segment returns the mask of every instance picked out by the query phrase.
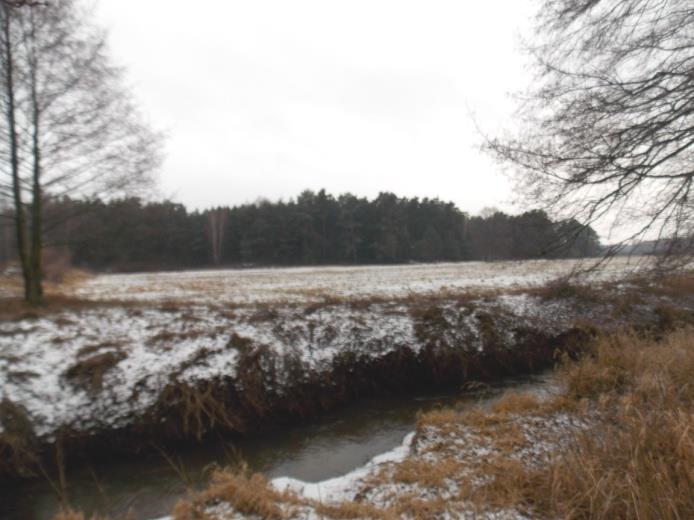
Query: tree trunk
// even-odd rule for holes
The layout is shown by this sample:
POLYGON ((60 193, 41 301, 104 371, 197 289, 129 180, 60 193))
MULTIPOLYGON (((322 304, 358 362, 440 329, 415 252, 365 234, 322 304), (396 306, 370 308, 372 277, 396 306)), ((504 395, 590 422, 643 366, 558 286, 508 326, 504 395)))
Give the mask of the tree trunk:
POLYGON ((15 227, 18 255, 20 262, 24 281, 25 299, 31 302, 32 273, 27 250, 27 230, 21 191, 19 172, 18 143, 15 113, 14 71, 13 62, 13 53, 10 29, 10 16, 4 3, 0 2, 0 22, 2 26, 4 45, 3 44, 5 82, 4 86, 7 104, 7 116, 11 172, 12 180, 12 190, 15 214, 15 227))
MULTIPOLYGON (((40 115, 40 108, 37 92, 37 55, 32 47, 30 58, 31 101, 32 105, 32 157, 33 161, 32 176, 31 236, 30 265, 30 280, 28 295, 28 301, 34 305, 39 304, 43 301, 42 264, 42 236, 43 232, 42 225, 42 191, 40 179, 41 175, 40 115)), ((32 28, 31 41, 35 41, 33 18, 31 28, 32 28)))

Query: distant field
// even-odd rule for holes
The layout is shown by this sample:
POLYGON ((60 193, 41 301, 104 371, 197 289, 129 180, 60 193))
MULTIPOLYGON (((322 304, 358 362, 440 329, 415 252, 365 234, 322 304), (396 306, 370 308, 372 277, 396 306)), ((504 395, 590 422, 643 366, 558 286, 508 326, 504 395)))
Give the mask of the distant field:
MULTIPOLYGON (((409 295, 466 289, 477 289, 527 287, 542 284, 554 278, 568 274, 579 265, 576 260, 535 260, 531 261, 476 262, 381 266, 278 268, 235 270, 188 271, 180 272, 100 275, 71 286, 68 292, 72 295, 92 299, 107 299, 148 301, 171 300, 205 303, 211 302, 238 303, 303 302, 320 301, 327 297, 349 298, 370 297, 400 297, 409 295)), ((592 276, 599 280, 615 279, 643 265, 643 258, 616 258, 592 276)))

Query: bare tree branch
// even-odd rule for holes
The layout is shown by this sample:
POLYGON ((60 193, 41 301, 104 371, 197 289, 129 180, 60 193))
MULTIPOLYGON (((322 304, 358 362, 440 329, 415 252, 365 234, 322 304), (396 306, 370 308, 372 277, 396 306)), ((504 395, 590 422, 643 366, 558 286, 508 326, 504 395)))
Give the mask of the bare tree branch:
POLYGON ((123 85, 122 70, 112 65, 108 57, 103 32, 92 25, 75 0, 30 1, 0 0, 4 35, 1 39, 0 108, 12 124, 0 130, 0 178, 0 193, 11 191, 14 195, 14 213, 17 219, 18 239, 23 244, 19 249, 27 252, 22 262, 27 288, 27 298, 35 302, 41 300, 41 261, 44 218, 43 206, 48 198, 68 195, 73 198, 110 197, 126 195, 134 189, 152 182, 152 174, 159 165, 161 136, 144 124, 130 93, 123 85), (30 217, 24 221, 25 211, 30 217))
POLYGON ((544 0, 537 16, 537 42, 527 48, 535 61, 536 79, 525 95, 519 114, 519 130, 511 134, 488 139, 485 146, 501 162, 512 167, 527 202, 543 206, 554 214, 577 219, 586 224, 607 223, 626 240, 648 237, 662 241, 668 254, 683 253, 685 244, 691 244, 694 230, 694 209, 690 190, 694 174, 694 4, 689 0, 544 0))

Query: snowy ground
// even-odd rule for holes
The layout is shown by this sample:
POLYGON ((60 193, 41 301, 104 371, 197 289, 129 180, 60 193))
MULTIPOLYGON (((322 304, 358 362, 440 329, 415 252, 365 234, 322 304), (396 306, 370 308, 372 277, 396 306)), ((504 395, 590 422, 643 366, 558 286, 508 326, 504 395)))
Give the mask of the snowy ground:
MULTIPOLYGON (((280 394, 284 383, 281 367, 285 359, 298 364, 308 373, 329 371, 336 356, 352 352, 359 358, 376 359, 404 346, 417 352, 425 342, 415 335, 416 320, 407 304, 386 298, 435 293, 445 302, 447 293, 474 288, 513 288, 536 285, 570 271, 577 264, 567 261, 534 261, 526 262, 470 263, 380 267, 264 269, 96 276, 69 288, 77 296, 98 300, 135 300, 127 305, 91 305, 15 321, 0 321, 0 401, 7 399, 25 408, 38 436, 48 438, 61 426, 78 431, 96 431, 128 425, 154 405, 160 394, 171 382, 193 383, 235 378, 244 340, 249 348, 263 348, 278 359, 273 383, 280 394), (378 295, 382 302, 360 307, 334 300, 331 304, 309 307, 313 300, 325 302, 325 296, 351 299, 378 295)), ((492 308, 522 322, 545 320, 544 327, 566 327, 574 315, 565 305, 540 302, 538 298, 518 293, 498 296, 492 301, 479 302, 475 311, 450 303, 443 316, 452 326, 445 339, 476 352, 482 349, 477 311, 492 308)), ((635 265, 620 258, 601 270, 595 277, 608 280, 622 275, 635 265)), ((508 330, 499 330, 511 346, 515 340, 508 330)), ((496 324, 502 329, 512 326, 508 321, 496 324)), ((0 433, 5 429, 0 417, 0 433)))
MULTIPOLYGON (((76 311, 68 310, 40 318, 0 323, 0 401, 6 398, 26 409, 38 436, 50 438, 59 427, 68 427, 74 431, 96 431, 122 427, 136 420, 155 404, 162 391, 173 382, 194 385, 198 382, 235 379, 242 351, 264 350, 272 379, 267 382, 279 396, 289 383, 283 363, 292 361, 306 375, 331 371, 335 358, 351 353, 360 359, 376 359, 402 347, 418 352, 426 343, 415 334, 416 319, 405 304, 374 303, 365 308, 341 304, 313 308, 287 306, 258 311, 254 306, 230 309, 223 306, 190 305, 170 306, 96 306, 76 311)), ((473 352, 483 349, 478 313, 492 310, 519 322, 540 320, 543 314, 552 314, 553 327, 559 330, 570 322, 571 314, 562 303, 539 303, 537 296, 505 295, 491 301, 480 301, 470 308, 442 300, 443 318, 452 324, 444 339, 473 352)), ((505 339, 511 348, 515 340, 513 333, 503 330, 505 339)))
MULTIPOLYGON (((320 301, 326 297, 348 298, 377 296, 387 298, 450 290, 524 287, 538 285, 568 273, 580 266, 587 267, 593 259, 580 264, 575 260, 535 260, 531 261, 475 262, 384 266, 336 267, 257 269, 102 275, 94 277, 71 289, 71 295, 93 299, 115 299, 145 301, 172 300, 194 302, 240 303, 301 302, 320 301)), ((592 278, 603 280, 614 279, 643 265, 643 257, 620 257, 601 268, 592 278)))

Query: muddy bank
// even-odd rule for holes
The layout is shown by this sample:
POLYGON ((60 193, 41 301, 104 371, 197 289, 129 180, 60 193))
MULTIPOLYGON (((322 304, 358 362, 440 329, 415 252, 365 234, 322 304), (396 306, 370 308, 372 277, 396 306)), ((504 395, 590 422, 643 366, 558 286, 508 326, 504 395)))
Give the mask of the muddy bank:
POLYGON ((0 324, 0 379, 3 394, 0 409, 0 473, 3 479, 21 479, 55 472, 55 467, 101 456, 136 452, 179 442, 195 442, 217 433, 245 433, 277 428, 365 396, 437 388, 456 388, 463 384, 534 372, 551 366, 561 353, 576 353, 596 329, 612 328, 628 323, 657 328, 665 328, 677 313, 686 313, 689 302, 673 301, 673 295, 622 284, 582 290, 563 287, 541 291, 452 295, 394 300, 327 301, 323 304, 234 307, 175 305, 88 306, 43 316, 0 324))

